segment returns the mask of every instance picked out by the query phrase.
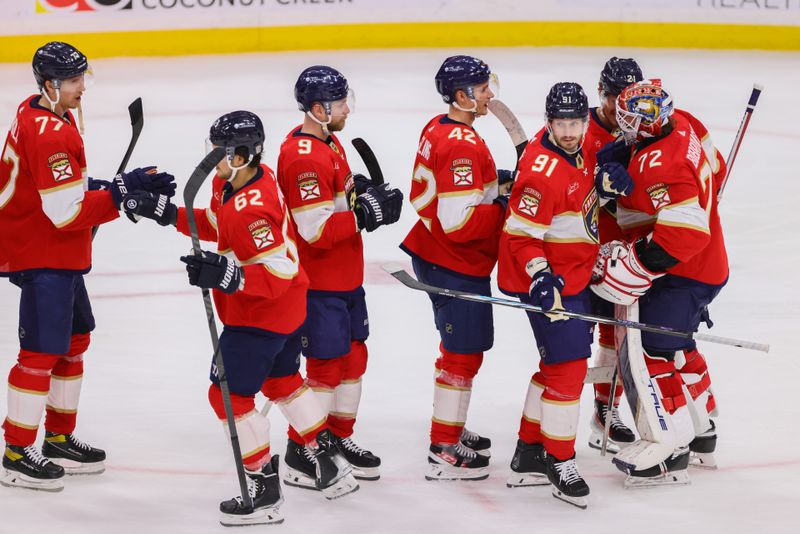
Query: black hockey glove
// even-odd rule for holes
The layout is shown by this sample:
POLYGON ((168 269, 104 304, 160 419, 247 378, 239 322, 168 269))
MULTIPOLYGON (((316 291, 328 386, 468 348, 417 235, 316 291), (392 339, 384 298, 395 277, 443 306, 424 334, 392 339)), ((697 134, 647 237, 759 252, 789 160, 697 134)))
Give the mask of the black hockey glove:
POLYGON ((130 172, 116 175, 113 180, 110 188, 113 200, 116 206, 120 207, 123 199, 127 194, 138 190, 147 191, 158 194, 163 194, 171 198, 175 193, 176 187, 174 176, 168 173, 157 171, 156 167, 150 166, 151 167, 137 168, 130 172))
POLYGON ((366 192, 369 187, 372 187, 372 183, 369 178, 362 174, 354 174, 353 177, 356 196, 360 196, 362 194, 366 192))
POLYGON ((183 256, 179 259, 187 265, 186 269, 189 277, 190 284, 201 288, 218 289, 228 294, 232 294, 239 289, 243 278, 243 271, 234 261, 213 252, 203 251, 201 256, 193 254, 183 256))
POLYGON ((617 196, 627 196, 633 191, 634 185, 632 178, 625 167, 616 162, 603 163, 596 169, 595 180, 595 189, 600 197, 606 199, 616 199, 617 196))
POLYGON ((142 217, 154 220, 161 226, 176 225, 178 209, 174 204, 172 204, 167 196, 163 194, 156 194, 144 191, 137 191, 124 196, 122 208, 129 217, 133 216, 142 217))
POLYGON ((353 209, 356 216, 357 224, 359 229, 365 229, 370 233, 380 226, 396 223, 400 216, 403 202, 403 193, 398 189, 393 189, 387 183, 376 186, 371 186, 362 194, 356 198, 353 209))
POLYGON ((108 190, 111 185, 110 181, 88 177, 88 190, 91 191, 104 190, 108 190))
POLYGON ((596 156, 598 165, 602 165, 606 163, 615 162, 625 167, 629 166, 632 148, 632 147, 625 144, 623 140, 620 139, 606 144, 597 152, 596 156))
POLYGON ((499 187, 508 183, 513 183, 515 179, 515 171, 506 169, 498 169, 497 172, 498 181, 499 187))

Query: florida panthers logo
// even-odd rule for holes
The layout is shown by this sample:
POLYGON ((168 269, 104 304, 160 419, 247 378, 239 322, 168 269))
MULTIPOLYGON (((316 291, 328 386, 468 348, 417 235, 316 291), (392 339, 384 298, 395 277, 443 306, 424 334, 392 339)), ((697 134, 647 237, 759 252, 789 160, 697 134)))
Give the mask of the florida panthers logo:
POLYGON ((275 243, 275 241, 271 226, 265 219, 260 219, 249 225, 248 229, 251 231, 251 235, 257 250, 265 249, 275 243))
POLYGON ((51 171, 54 181, 58 182, 72 178, 74 174, 70 164, 69 157, 66 153, 61 152, 51 155, 48 159, 48 165, 51 171))
POLYGON ((669 193, 669 189, 667 185, 663 183, 659 183, 649 187, 646 190, 650 197, 654 210, 657 211, 671 203, 671 199, 669 193))
POLYGON ((582 204, 582 215, 585 227, 588 235, 594 243, 599 243, 599 227, 598 198, 596 189, 592 187, 584 200, 582 204))
POLYGON ((451 170, 453 174, 453 183, 457 186, 469 186, 473 185, 473 175, 472 160, 465 158, 461 158, 453 161, 452 163, 451 170))

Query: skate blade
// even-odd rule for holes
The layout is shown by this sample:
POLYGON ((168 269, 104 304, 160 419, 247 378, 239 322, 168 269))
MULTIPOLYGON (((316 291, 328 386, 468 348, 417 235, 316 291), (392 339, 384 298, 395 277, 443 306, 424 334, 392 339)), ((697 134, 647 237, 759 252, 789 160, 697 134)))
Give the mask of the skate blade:
POLYGON ((550 482, 546 475, 542 473, 513 473, 507 480, 506 486, 510 488, 540 486, 550 485, 550 482))
POLYGON ((104 462, 83 463, 63 458, 51 458, 49 460, 63 467, 66 475, 97 475, 102 474, 105 470, 104 462))
POLYGON ((713 453, 702 453, 690 452, 690 461, 689 465, 690 467, 708 470, 715 470, 719 468, 714 457, 713 453))
POLYGON ((566 495, 555 487, 553 487, 552 491, 552 495, 557 499, 561 500, 578 508, 582 509, 586 509, 588 506, 588 497, 572 497, 566 495))
POLYGON ((63 477, 58 479, 42 480, 32 478, 18 472, 5 469, 4 473, 0 479, 0 485, 7 487, 15 487, 40 491, 53 492, 61 492, 64 488, 63 477))
POLYGON ((340 498, 357 491, 360 487, 352 474, 347 474, 326 488, 319 489, 328 500, 332 500, 340 498))
POLYGON ((473 449, 474 452, 478 455, 486 458, 490 458, 491 457, 491 453, 490 449, 486 449, 480 450, 473 449))
POLYGON ((374 481, 380 479, 380 471, 379 467, 374 467, 370 468, 366 467, 361 467, 353 466, 352 473, 354 477, 359 480, 374 481))
POLYGON ((448 464, 436 464, 428 463, 428 471, 424 478, 429 481, 446 480, 456 480, 475 481, 488 479, 489 474, 488 467, 472 468, 459 468, 451 466, 448 464))
POLYGON ((687 470, 679 470, 681 471, 670 472, 660 476, 652 477, 644 477, 628 476, 624 483, 624 489, 646 489, 665 486, 681 486, 691 484, 687 470))
POLYGON ((245 514, 239 515, 222 513, 220 517, 220 524, 227 527, 256 525, 265 524, 280 524, 284 522, 284 518, 280 513, 278 505, 257 510, 249 514, 245 514))
POLYGON ((304 473, 298 470, 292 468, 284 464, 285 470, 283 477, 283 482, 289 486, 312 490, 319 491, 316 486, 315 479, 309 477, 304 473))

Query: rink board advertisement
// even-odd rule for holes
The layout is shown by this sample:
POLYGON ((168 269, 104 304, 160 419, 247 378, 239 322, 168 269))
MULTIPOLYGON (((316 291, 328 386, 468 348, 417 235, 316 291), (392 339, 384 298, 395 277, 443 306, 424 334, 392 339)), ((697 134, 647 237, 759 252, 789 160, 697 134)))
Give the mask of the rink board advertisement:
POLYGON ((318 0, 0 0, 0 61, 26 61, 38 42, 50 38, 70 39, 94 57, 124 55, 174 55, 198 53, 317 49, 491 46, 628 46, 682 48, 800 49, 800 0, 318 0))

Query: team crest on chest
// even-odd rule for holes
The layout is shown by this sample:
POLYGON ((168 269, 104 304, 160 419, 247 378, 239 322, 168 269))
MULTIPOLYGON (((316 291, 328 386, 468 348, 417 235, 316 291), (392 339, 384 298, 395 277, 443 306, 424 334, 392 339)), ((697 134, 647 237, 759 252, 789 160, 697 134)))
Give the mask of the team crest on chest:
POLYGON ((598 198, 596 189, 592 186, 582 204, 582 215, 587 233, 595 243, 599 243, 599 227, 598 198))
POLYGON ((650 197, 653 206, 656 211, 671 203, 667 185, 663 183, 659 183, 651 186, 646 189, 647 192, 650 197))
POLYGON ((535 189, 527 187, 524 190, 517 208, 521 212, 531 217, 535 217, 538 211, 541 198, 541 194, 535 189))
POLYGON ((469 186, 473 185, 473 167, 471 159, 463 158, 453 160, 451 170, 453 174, 453 183, 457 186, 469 186))
POLYGON ((60 152, 51 155, 48 159, 48 164, 55 182, 61 181, 72 178, 74 174, 71 167, 68 154, 60 152))
POLYGON ((256 249, 260 250, 265 249, 274 244, 275 240, 271 226, 265 219, 260 219, 248 225, 248 229, 251 233, 256 249))
POLYGON ((318 175, 314 172, 304 172, 297 177, 297 185, 300 191, 301 201, 313 200, 319 198, 321 194, 318 178, 318 175))

